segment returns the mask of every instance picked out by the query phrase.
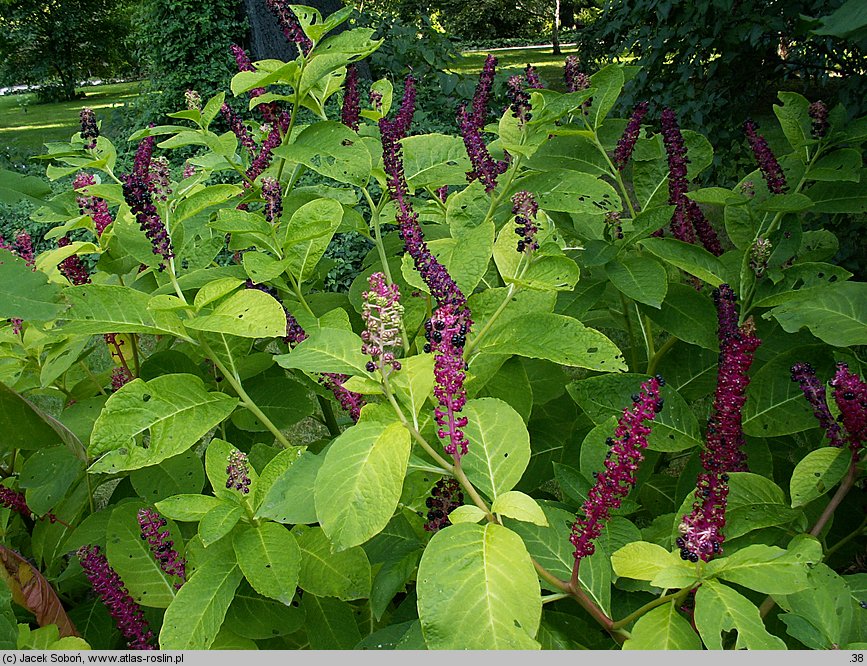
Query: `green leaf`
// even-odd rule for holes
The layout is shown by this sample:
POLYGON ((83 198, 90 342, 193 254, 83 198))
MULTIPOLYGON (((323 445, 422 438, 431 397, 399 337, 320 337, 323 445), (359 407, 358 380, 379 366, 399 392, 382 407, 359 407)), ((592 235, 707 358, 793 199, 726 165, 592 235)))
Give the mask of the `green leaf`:
MULTIPOLYGON (((517 252, 515 231, 518 226, 511 220, 500 231, 493 249, 493 257, 501 276, 506 284, 513 284, 530 289, 550 291, 571 291, 579 280, 580 270, 574 260, 566 256, 555 244, 542 242, 542 248, 534 254, 528 265, 524 254, 517 252)), ((538 224, 544 213, 540 213, 536 220, 538 224)))
POLYGON ((460 137, 434 133, 406 137, 400 142, 403 149, 405 178, 410 187, 415 189, 426 188, 437 188, 448 185, 466 185, 466 172, 472 170, 463 141, 460 137))
POLYGON ((226 536, 238 523, 243 513, 243 509, 238 505, 227 500, 223 500, 203 516, 199 524, 198 533, 203 544, 206 548, 226 536))
POLYGON ((237 399, 218 392, 208 392, 202 380, 193 375, 177 374, 161 376, 147 382, 136 378, 110 396, 94 426, 88 450, 91 456, 100 457, 90 468, 91 473, 130 470, 157 464, 189 449, 212 428, 229 416, 237 403, 237 399), (138 436, 149 430, 150 440, 147 449, 137 443, 138 436))
POLYGON ((238 449, 230 443, 214 436, 208 444, 205 453, 205 471, 210 483, 214 495, 221 500, 227 500, 231 503, 247 505, 247 496, 255 498, 258 488, 258 475, 252 465, 247 464, 247 474, 250 481, 248 488, 250 493, 243 493, 234 487, 227 487, 226 483, 228 479, 227 466, 229 459, 238 449))
POLYGON ((712 579, 701 584, 696 593, 694 618, 695 624, 704 643, 709 650, 723 650, 722 633, 731 630, 737 630, 735 649, 764 649, 781 650, 785 649, 785 643, 779 638, 769 633, 765 628, 757 607, 745 597, 731 588, 712 579))
POLYGON ((791 553, 778 547, 756 544, 741 549, 726 557, 715 559, 707 563, 704 573, 709 577, 713 576, 766 594, 791 594, 805 589, 809 585, 807 575, 810 567, 817 563, 818 559, 806 557, 800 552, 791 553))
POLYGON ((187 328, 195 330, 206 331, 250 338, 282 337, 286 331, 286 319, 284 310, 280 303, 270 295, 256 289, 250 289, 234 293, 219 304, 212 313, 198 316, 185 322, 187 328))
POLYGON ((201 459, 194 451, 188 451, 163 461, 157 465, 133 471, 130 475, 130 480, 138 495, 151 504, 175 495, 193 494, 201 492, 204 484, 205 477, 201 459))
POLYGON ((538 643, 533 639, 538 629, 541 616, 541 598, 539 584, 531 559, 518 535, 504 527, 495 524, 479 525, 465 523, 445 528, 434 535, 424 552, 419 567, 417 588, 419 616, 425 641, 430 649, 538 649, 538 643))
POLYGON ((805 177, 812 180, 833 182, 837 181, 858 182, 862 165, 861 152, 853 148, 844 148, 825 155, 811 166, 805 177))
POLYGON ((318 198, 303 205, 294 212, 288 224, 284 226, 285 234, 283 245, 286 258, 287 270, 300 282, 306 281, 312 277, 319 261, 324 254, 342 220, 344 211, 343 207, 337 200, 326 198, 318 198))
POLYGON ((304 591, 318 596, 336 597, 342 600, 349 600, 369 597, 371 588, 371 567, 367 556, 362 548, 357 546, 338 552, 332 552, 332 546, 323 530, 319 527, 309 528, 296 527, 293 531, 302 555, 299 584, 304 591))
POLYGON ((814 205, 811 212, 816 213, 862 213, 867 212, 867 178, 865 178, 865 168, 859 172, 859 183, 841 181, 825 182, 818 182, 804 192, 812 200, 814 205))
POLYGON ((645 249, 664 261, 708 283, 713 287, 717 287, 724 282, 725 268, 719 259, 702 247, 671 238, 645 238, 639 242, 645 249))
POLYGON ((35 405, 0 381, 0 426, 3 430, 4 436, 0 445, 0 450, 7 451, 12 451, 17 449, 30 450, 57 444, 60 440, 59 433, 53 428, 51 423, 35 405))
POLYGON ((27 264, 8 249, 0 249, 0 279, 5 288, 0 293, 0 318, 17 318, 30 321, 48 321, 56 318, 63 312, 64 306, 59 303, 60 287, 56 284, 50 283, 45 273, 32 270, 27 264))
POLYGON ((390 386, 400 403, 406 406, 411 414, 417 417, 434 386, 434 354, 420 354, 400 360, 401 370, 390 375, 389 380, 390 386))
POLYGON ((599 179, 594 175, 570 170, 560 169, 533 173, 518 180, 510 192, 525 190, 535 193, 538 206, 545 211, 557 211, 585 215, 600 215, 609 211, 619 211, 622 204, 621 198, 611 185, 599 179))
MULTIPOLYGON (((281 369, 274 373, 267 372, 259 376, 245 389, 250 399, 265 415, 275 427, 282 430, 299 422, 316 411, 317 405, 308 388, 299 382, 286 376, 281 369)), ((232 422, 242 430, 253 432, 264 432, 268 428, 251 412, 245 409, 233 413, 232 422)))
POLYGON ((310 373, 339 373, 367 377, 371 376, 366 369, 368 358, 361 352, 362 342, 360 337, 351 331, 332 328, 324 328, 308 332, 310 336, 303 341, 288 354, 273 357, 281 367, 300 370, 310 373))
POLYGON ((65 294, 72 306, 60 318, 65 321, 62 330, 66 334, 144 333, 158 335, 170 335, 189 340, 180 319, 176 313, 167 311, 149 311, 150 296, 134 289, 115 285, 101 285, 92 284, 72 287, 65 290, 65 294))
POLYGON ((795 467, 790 482, 791 507, 795 508, 803 506, 824 495, 837 485, 847 472, 851 462, 851 452, 845 448, 826 447, 809 452, 795 467))
POLYGON ((304 164, 312 170, 328 178, 360 187, 365 185, 370 175, 371 165, 371 155, 364 143, 355 132, 341 123, 334 121, 321 121, 308 126, 297 135, 292 143, 274 150, 274 156, 285 158, 291 162, 304 164))
POLYGON ((622 650, 691 650, 700 651, 702 647, 701 641, 687 620, 678 612, 676 602, 672 602, 653 609, 641 617, 630 631, 631 637, 624 642, 622 650))
POLYGON ((331 598, 321 598, 311 594, 306 594, 303 598, 303 605, 306 615, 306 630, 311 649, 316 650, 352 650, 361 639, 360 633, 353 606, 346 602, 331 598))
POLYGON ((242 188, 228 184, 219 184, 205 187, 195 192, 179 202, 175 209, 171 219, 174 228, 185 220, 210 208, 224 203, 243 192, 242 188))
POLYGON ((272 522, 267 522, 255 527, 245 526, 234 534, 233 545, 239 566, 245 577, 259 594, 289 605, 294 597, 299 577, 301 561, 301 552, 293 534, 283 526, 272 522))
POLYGON ((462 465, 468 477, 478 489, 492 499, 512 489, 520 480, 529 462, 530 456, 530 445, 529 434, 521 416, 505 402, 494 398, 482 398, 467 401, 461 414, 469 420, 464 432, 468 440, 468 453, 462 457, 462 465))
POLYGON ((273 486, 275 482, 283 476, 300 458, 307 447, 299 446, 286 448, 282 450, 273 457, 265 466, 257 481, 254 496, 254 506, 258 508, 273 486))
POLYGON ((481 509, 474 505, 462 505, 452 510, 448 515, 449 521, 453 524, 457 524, 466 522, 473 523, 477 523, 483 519, 487 514, 481 509))
POLYGON ((314 500, 314 484, 320 468, 324 461, 324 455, 316 455, 309 451, 305 451, 290 468, 279 475, 267 491, 256 514, 256 518, 265 518, 286 524, 308 524, 317 522, 317 515, 314 500))
POLYGON ((647 304, 655 308, 660 309, 668 289, 667 271, 663 265, 651 257, 645 256, 627 256, 627 257, 609 262, 605 267, 606 274, 616 288, 631 299, 647 304))
MULTIPOLYGON (((134 600, 141 605, 158 608, 167 608, 175 598, 174 584, 177 580, 163 571, 148 544, 142 537, 137 516, 138 511, 141 506, 137 501, 117 506, 112 512, 107 528, 106 537, 106 554, 112 567, 121 577, 126 588, 134 600)), ((173 540, 176 544, 175 548, 179 550, 181 541, 176 529, 171 529, 173 540)))
POLYGON ((813 297, 786 302, 763 315, 764 318, 774 317, 786 332, 793 333, 804 327, 808 328, 812 334, 827 344, 837 347, 842 347, 867 344, 867 283, 853 282, 843 282, 827 287, 813 297))
POLYGON ((229 543, 218 551, 225 556, 212 556, 200 565, 178 592, 174 600, 166 610, 159 637, 160 648, 164 650, 205 650, 209 648, 219 632, 242 576, 229 543))
POLYGON ((552 313, 534 312, 525 316, 511 319, 493 326, 476 349, 504 355, 515 355, 549 360, 564 365, 610 372, 626 370, 622 354, 613 342, 600 332, 586 327, 577 320, 567 316, 552 313))
POLYGON ((614 573, 620 577, 651 581, 662 571, 671 566, 673 562, 671 553, 659 545, 643 541, 639 541, 624 546, 611 555, 611 562, 614 573))
POLYGON ((845 579, 823 563, 818 563, 808 573, 808 587, 803 591, 783 596, 775 595, 774 599, 786 612, 779 617, 787 627, 787 633, 801 642, 810 649, 817 650, 836 649, 847 641, 854 623, 858 621, 854 614, 864 612, 861 608, 851 600, 851 593, 845 579))
POLYGON ((613 63, 604 67, 590 77, 590 86, 594 91, 589 111, 589 121, 594 129, 598 129, 613 107, 620 95, 625 81, 624 73, 621 65, 613 63))
POLYGON ((184 494, 166 498, 155 503, 156 509, 164 516, 174 520, 186 522, 198 522, 215 507, 223 502, 216 497, 194 494, 184 494))
POLYGON ((554 136, 543 144, 526 163, 528 168, 541 171, 546 171, 552 169, 566 169, 600 176, 608 173, 608 164, 603 154, 592 140, 584 136, 578 135, 571 136, 554 136))
POLYGON ((267 639, 293 633, 303 627, 305 617, 303 609, 295 605, 285 605, 257 594, 247 583, 242 581, 228 610, 224 624, 231 627, 241 636, 255 640, 267 639))
POLYGON ((808 111, 810 103, 807 99, 798 93, 790 92, 778 92, 778 98, 783 102, 783 106, 773 105, 773 110, 779 121, 782 129, 791 147, 796 151, 814 142, 811 135, 811 124, 808 111))
MULTIPOLYGON (((642 382, 646 381, 650 377, 631 373, 597 376, 571 383, 567 387, 567 391, 596 425, 601 425, 612 417, 620 417, 624 409, 630 406, 627 397, 637 392, 642 382)), ((660 394, 664 402, 663 410, 654 417, 653 421, 648 423, 651 431, 648 437, 648 449, 656 451, 678 451, 701 445, 702 439, 697 419, 687 403, 669 384, 660 388, 660 394)))
POLYGON ((345 431, 333 441, 326 454, 314 486, 314 493, 317 516, 324 532, 328 536, 337 552, 365 542, 384 528, 392 517, 400 498, 411 447, 409 431, 398 421, 388 426, 373 422, 356 424, 345 431))
POLYGON ((499 495, 493 502, 491 508, 491 512, 519 520, 529 522, 542 526, 548 526, 547 518, 538 503, 531 497, 519 491, 508 491, 499 495))
POLYGON ((19 477, 19 487, 26 490, 26 502, 32 512, 39 516, 46 514, 61 500, 84 471, 84 464, 67 446, 55 446, 38 450, 28 457, 22 466, 19 477))

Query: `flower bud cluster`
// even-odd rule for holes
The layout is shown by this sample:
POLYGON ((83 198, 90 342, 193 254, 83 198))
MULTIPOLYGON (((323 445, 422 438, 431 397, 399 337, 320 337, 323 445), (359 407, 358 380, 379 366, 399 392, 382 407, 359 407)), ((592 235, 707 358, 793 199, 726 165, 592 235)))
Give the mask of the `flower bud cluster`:
MULTIPOLYGON (((113 221, 110 214, 107 203, 104 199, 94 196, 79 195, 75 198, 79 208, 79 212, 83 215, 89 215, 94 223, 97 237, 101 236, 106 227, 113 221)), ((75 177, 73 181, 73 189, 77 190, 97 183, 94 175, 84 172, 79 172, 75 177)))
POLYGON ((174 550, 174 544, 170 536, 166 519, 152 509, 142 508, 137 514, 142 540, 146 541, 161 568, 167 575, 179 577, 179 582, 175 582, 175 588, 179 589, 186 580, 186 560, 174 550))
POLYGON ((237 490, 243 494, 249 494, 250 490, 251 480, 249 476, 249 471, 247 455, 239 450, 233 450, 227 458, 228 462, 226 469, 227 478, 225 487, 228 489, 233 489, 237 490))
POLYGON ((451 525, 448 516, 453 510, 463 504, 464 498, 458 482, 454 479, 440 479, 431 490, 431 495, 426 499, 425 504, 428 509, 427 520, 424 524, 425 531, 434 533, 451 525))
POLYGON ((769 191, 774 194, 784 193, 787 188, 786 178, 780 165, 764 137, 757 133, 758 125, 751 120, 746 120, 743 126, 744 131, 757 163, 766 182, 769 191))
POLYGON ((605 440, 609 447, 602 472, 594 472, 595 484, 590 490, 582 507, 584 515, 578 517, 572 526, 570 541, 575 548, 574 557, 578 561, 595 553, 594 540, 599 536, 612 510, 620 507, 623 498, 627 496, 636 483, 636 474, 640 464, 644 459, 643 451, 647 445, 647 438, 651 431, 649 424, 663 408, 663 400, 660 396, 660 389, 665 383, 659 375, 642 383, 639 393, 632 396, 632 405, 623 409, 613 436, 605 440))
POLYGON ((370 289, 362 294, 363 302, 361 315, 366 329, 360 334, 363 341, 362 353, 371 356, 373 360, 367 363, 367 370, 372 373, 378 368, 385 372, 388 365, 395 371, 401 370, 401 364, 395 357, 395 350, 403 344, 400 329, 404 309, 400 302, 400 292, 397 284, 388 285, 384 273, 376 272, 368 277, 370 289))
POLYGON ((772 244, 770 240, 759 236, 750 248, 749 265, 756 277, 762 277, 767 269, 772 250, 772 244))
POLYGON ((85 142, 85 149, 92 149, 96 148, 96 140, 99 136, 99 131, 95 115, 92 109, 88 108, 84 108, 80 110, 81 137, 85 142))
POLYGON ((189 89, 185 91, 184 99, 185 97, 185 103, 188 110, 201 110, 201 106, 202 100, 200 94, 195 90, 189 89))
MULTIPOLYGON (((122 179, 122 186, 124 198, 146 236, 152 243, 153 253, 162 256, 164 260, 168 260, 174 256, 172 244, 167 232, 166 228, 158 214, 151 193, 151 183, 150 170, 153 147, 155 139, 151 136, 142 140, 137 150, 132 173, 125 175, 122 179)), ((164 268, 164 264, 160 264, 160 269, 164 268)))
POLYGON ((134 650, 151 650, 156 649, 152 642, 155 638, 140 608, 126 589, 122 580, 110 565, 98 546, 83 546, 76 552, 82 568, 93 589, 107 609, 127 643, 128 648, 134 650))
POLYGON ((360 96, 358 84, 359 80, 358 72, 355 65, 351 64, 347 66, 347 70, 344 87, 344 93, 343 102, 341 110, 341 121, 344 125, 357 132, 360 125, 360 96))
MULTIPOLYGON (((58 268, 62 275, 67 278, 72 285, 78 285, 87 284, 91 281, 89 273, 86 267, 78 255, 71 255, 58 264, 58 268)), ((57 244, 59 248, 68 246, 72 243, 66 235, 58 239, 57 244)))
POLYGON ((831 446, 840 447, 844 446, 842 429, 832 415, 828 406, 825 386, 818 378, 815 370, 809 363, 800 362, 793 365, 791 369, 791 378, 793 382, 797 382, 806 399, 812 408, 815 416, 824 430, 831 446))
POLYGON ((536 236, 538 228, 535 224, 534 220, 538 212, 538 205, 531 193, 527 191, 518 191, 511 199, 513 205, 512 212, 515 218, 516 227, 515 232, 519 237, 517 244, 517 251, 531 253, 539 248, 536 236))

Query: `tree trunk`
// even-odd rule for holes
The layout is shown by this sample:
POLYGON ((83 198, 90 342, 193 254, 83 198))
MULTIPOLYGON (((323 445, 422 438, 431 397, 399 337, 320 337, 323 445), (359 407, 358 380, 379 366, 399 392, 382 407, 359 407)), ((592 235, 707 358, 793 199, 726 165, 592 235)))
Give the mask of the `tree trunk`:
POLYGON ((552 32, 552 53, 555 55, 560 55, 561 53, 559 38, 560 18, 560 0, 555 0, 554 18, 552 32))
MULTIPOLYGON (((294 60, 298 55, 298 50, 295 44, 289 42, 283 34, 276 18, 266 5, 264 0, 244 0, 244 5, 251 29, 251 41, 250 48, 252 60, 275 59, 286 61, 294 60)), ((303 4, 319 10, 324 18, 343 7, 341 0, 309 0, 303 4)), ((369 67, 367 63, 362 61, 356 64, 361 78, 371 79, 369 67)), ((333 35, 346 29, 347 24, 343 23, 328 34, 333 35)))

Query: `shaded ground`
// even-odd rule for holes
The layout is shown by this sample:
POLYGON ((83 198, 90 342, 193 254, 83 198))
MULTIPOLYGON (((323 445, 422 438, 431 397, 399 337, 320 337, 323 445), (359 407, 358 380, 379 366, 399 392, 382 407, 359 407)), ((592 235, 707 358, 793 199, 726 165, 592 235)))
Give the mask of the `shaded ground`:
POLYGON ((553 55, 550 46, 527 47, 484 50, 480 51, 465 52, 463 63, 451 71, 463 74, 473 74, 480 71, 488 54, 494 54, 498 60, 497 71, 507 71, 511 73, 520 73, 529 63, 536 69, 546 86, 553 90, 565 91, 565 86, 563 78, 563 64, 567 55, 577 52, 575 47, 563 45, 561 49, 562 53, 558 55, 553 55))

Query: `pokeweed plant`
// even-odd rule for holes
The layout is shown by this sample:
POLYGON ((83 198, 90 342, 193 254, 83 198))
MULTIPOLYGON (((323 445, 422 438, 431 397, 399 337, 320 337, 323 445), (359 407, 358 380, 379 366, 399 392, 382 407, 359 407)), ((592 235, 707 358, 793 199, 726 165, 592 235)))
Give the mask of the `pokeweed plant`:
MULTIPOLYGON (((867 287, 830 262, 837 240, 828 231, 804 231, 808 215, 865 210, 862 152, 867 118, 845 123, 846 112, 785 92, 774 110, 793 151, 777 159, 753 122, 744 126, 758 163, 735 189, 689 186, 712 161, 712 147, 700 133, 680 128, 675 112, 641 102, 628 120, 609 116, 633 68, 613 64, 588 77, 574 60, 565 63, 567 94, 544 89, 531 67, 508 80, 509 107, 490 109, 496 59, 487 59, 473 97, 456 108, 456 134, 413 134, 416 81, 376 81, 365 91, 352 66, 380 46, 366 27, 327 35, 350 15, 348 9, 324 18, 315 9, 268 0, 299 55, 293 62, 252 61, 237 47, 232 93, 249 101, 250 115, 237 115, 220 94, 204 103, 193 90, 171 124, 146 127, 129 138, 138 145, 130 172, 117 173, 116 150, 89 118, 69 142, 47 144, 48 178, 73 177, 73 190, 50 198, 40 180, 3 172, 3 197, 32 199, 57 248, 34 257, 21 238, 0 248, 1 383, 4 576, 15 600, 56 633, 101 648, 149 648, 669 649, 864 648, 865 571, 863 478, 867 389, 858 347, 867 344, 867 287), (362 233, 374 246, 348 293, 324 292, 324 255, 336 233, 362 233), (26 555, 44 594, 24 596, 17 549, 26 555), (170 151, 189 145, 199 151, 173 180, 170 151)), ((4 628, 10 644, 35 645, 29 624, 4 628)))

